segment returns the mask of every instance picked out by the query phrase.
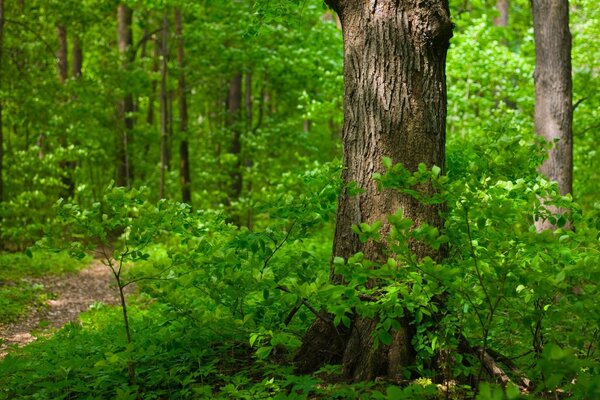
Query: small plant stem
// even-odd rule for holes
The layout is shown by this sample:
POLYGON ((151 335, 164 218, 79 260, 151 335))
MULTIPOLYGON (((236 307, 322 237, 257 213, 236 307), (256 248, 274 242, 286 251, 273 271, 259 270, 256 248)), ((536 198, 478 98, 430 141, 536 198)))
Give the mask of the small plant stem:
MULTIPOLYGON (((119 292, 120 302, 123 315, 123 319, 129 352, 132 341, 128 316, 127 307, 124 291, 125 286, 121 280, 121 274, 123 265, 124 257, 128 254, 128 250, 120 256, 118 268, 115 268, 112 257, 106 255, 107 264, 111 270, 116 281, 119 292)), ((128 376, 129 384, 133 386, 136 382, 135 365, 133 360, 129 359, 127 362, 128 376)))

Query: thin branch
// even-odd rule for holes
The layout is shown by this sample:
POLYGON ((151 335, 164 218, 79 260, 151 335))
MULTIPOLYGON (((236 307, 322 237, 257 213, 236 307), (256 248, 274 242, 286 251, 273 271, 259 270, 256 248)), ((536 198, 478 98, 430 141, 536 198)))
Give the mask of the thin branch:
POLYGON ((584 101, 588 98, 583 97, 585 98, 582 98, 578 100, 574 103, 572 111, 575 111, 578 106, 584 101))
POLYGON ((297 221, 298 220, 294 220, 291 225, 283 240, 276 247, 271 253, 264 261, 263 266, 261 270, 261 275, 263 274, 262 273, 266 268, 269 262, 272 258, 281 248, 287 241, 297 221))
MULTIPOLYGON (((301 297, 300 300, 302 304, 308 308, 310 312, 314 314, 316 317, 329 324, 333 322, 331 318, 328 317, 323 315, 310 304, 306 299, 301 297)), ((294 293, 287 288, 287 287, 281 285, 277 285, 276 288, 287 293, 293 294, 294 293)))
POLYGON ((141 46, 153 36, 158 33, 162 31, 163 27, 160 27, 153 31, 147 33, 139 39, 139 41, 133 46, 132 47, 130 51, 131 51, 130 57, 132 62, 136 57, 137 52, 141 46))

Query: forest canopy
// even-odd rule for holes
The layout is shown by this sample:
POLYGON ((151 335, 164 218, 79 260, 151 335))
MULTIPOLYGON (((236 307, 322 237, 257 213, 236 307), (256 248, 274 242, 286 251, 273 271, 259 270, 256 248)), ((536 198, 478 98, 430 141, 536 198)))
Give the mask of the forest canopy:
POLYGON ((600 152, 600 9, 594 0, 200 0, 0 0, 0 399, 269 399, 589 399, 600 398, 600 289, 596 280, 600 273, 600 152))

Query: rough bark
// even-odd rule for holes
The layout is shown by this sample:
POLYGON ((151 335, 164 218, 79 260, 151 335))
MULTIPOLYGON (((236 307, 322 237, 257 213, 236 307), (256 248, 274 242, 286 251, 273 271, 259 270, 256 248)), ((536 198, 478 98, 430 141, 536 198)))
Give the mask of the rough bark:
POLYGON ((496 26, 500 26, 504 27, 508 25, 509 11, 509 0, 497 0, 496 7, 497 10, 499 14, 499 16, 495 17, 494 20, 494 25, 496 26))
MULTIPOLYGON (((549 142, 557 141, 549 152, 549 157, 538 170, 551 180, 557 182, 561 195, 572 193, 573 152, 572 145, 572 124, 573 116, 572 93, 571 60, 571 35, 569 29, 569 15, 568 0, 532 0, 536 59, 536 64, 534 76, 535 86, 535 110, 534 119, 535 131, 549 142)), ((538 221, 536 225, 539 229, 552 228, 551 224, 546 221, 538 221)))
MULTIPOLYGON (((418 225, 424 223, 438 227, 442 227, 441 206, 425 206, 412 199, 392 191, 378 191, 372 177, 373 173, 382 171, 382 158, 386 156, 414 171, 422 163, 444 167, 445 157, 446 86, 445 79, 445 61, 448 44, 452 31, 447 0, 418 1, 368 0, 328 1, 337 12, 342 22, 344 41, 344 78, 345 82, 343 139, 344 156, 342 177, 345 186, 354 181, 363 192, 354 197, 344 188, 339 198, 333 249, 333 256, 348 258, 361 250, 369 260, 381 261, 387 257, 384 246, 369 242, 363 244, 351 229, 351 225, 363 222, 371 224, 379 219, 384 223, 384 230, 389 228, 386 217, 400 209, 418 225)), ((414 362, 414 350, 411 344, 413 333, 408 319, 401 320, 402 329, 392 332, 392 345, 374 348, 372 335, 377 320, 355 318, 346 339, 338 337, 327 342, 327 350, 317 348, 311 342, 323 332, 333 332, 324 328, 322 320, 317 320, 309 330, 296 360, 298 370, 309 371, 340 358, 343 362, 345 375, 352 380, 366 380, 385 375, 392 379, 402 379, 405 368, 414 362)), ((412 249, 418 257, 429 256, 440 259, 441 253, 414 243, 412 249)), ((331 280, 336 283, 343 283, 331 268, 331 280)))
MULTIPOLYGON (((230 80, 229 87, 229 93, 227 101, 227 127, 232 131, 232 138, 229 153, 236 157, 236 161, 230 173, 230 188, 228 196, 228 205, 235 201, 240 197, 242 189, 241 158, 241 128, 240 123, 242 99, 242 74, 238 73, 230 80)), ((233 222, 239 225, 239 216, 232 216, 233 222)))
MULTIPOLYGON (((117 142, 117 171, 116 182, 118 186, 130 187, 132 178, 132 169, 130 163, 129 150, 129 146, 131 139, 130 134, 134 125, 132 114, 134 110, 134 105, 132 93, 126 93, 119 103, 119 120, 122 124, 119 129, 119 136, 117 142)), ((119 4, 117 12, 118 24, 118 47, 121 58, 121 67, 125 73, 130 67, 132 60, 132 47, 133 43, 132 24, 133 13, 131 9, 123 4, 119 4)))
POLYGON ((161 72, 160 91, 160 198, 165 198, 165 176, 167 168, 168 158, 168 138, 169 128, 168 124, 169 120, 168 113, 168 101, 167 80, 168 66, 167 62, 168 58, 168 21, 166 13, 163 18, 163 22, 160 43, 161 72))
POLYGON ((177 58, 179 69, 178 89, 179 105, 179 128, 182 139, 180 143, 180 175, 182 195, 182 201, 191 205, 191 185, 189 161, 188 126, 188 115, 186 89, 185 72, 183 29, 182 15, 180 9, 175 9, 176 34, 178 39, 177 58))

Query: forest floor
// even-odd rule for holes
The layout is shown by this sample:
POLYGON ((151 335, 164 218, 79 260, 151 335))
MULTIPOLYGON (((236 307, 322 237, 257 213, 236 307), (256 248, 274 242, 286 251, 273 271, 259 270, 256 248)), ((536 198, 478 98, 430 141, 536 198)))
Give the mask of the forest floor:
POLYGON ((11 324, 0 324, 0 359, 4 358, 14 345, 23 346, 34 341, 39 337, 50 335, 53 331, 78 318, 79 314, 89 309, 91 305, 97 302, 114 305, 119 303, 118 292, 114 284, 112 273, 109 268, 104 265, 98 260, 94 260, 90 266, 78 272, 60 276, 53 276, 31 279, 32 283, 44 285, 44 291, 49 294, 50 299, 43 306, 33 308, 28 315, 11 324))

